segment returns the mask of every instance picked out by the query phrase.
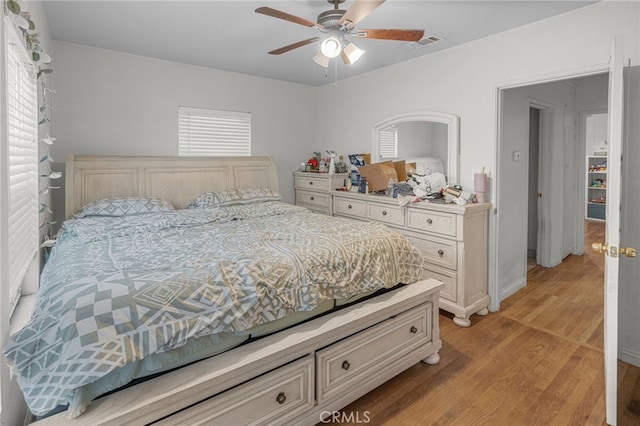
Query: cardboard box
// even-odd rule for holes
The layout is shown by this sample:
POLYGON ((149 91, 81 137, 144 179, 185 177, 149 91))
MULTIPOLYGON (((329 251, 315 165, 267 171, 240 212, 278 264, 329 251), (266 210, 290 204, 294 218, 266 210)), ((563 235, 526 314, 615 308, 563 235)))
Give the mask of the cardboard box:
POLYGON ((386 190, 390 178, 398 181, 398 176, 392 161, 385 162, 362 166, 358 168, 361 178, 366 178, 368 183, 369 191, 382 191, 386 190))
POLYGON ((397 177, 398 182, 403 182, 407 180, 409 176, 416 173, 416 163, 406 163, 405 160, 394 161, 393 163, 398 179, 397 177))

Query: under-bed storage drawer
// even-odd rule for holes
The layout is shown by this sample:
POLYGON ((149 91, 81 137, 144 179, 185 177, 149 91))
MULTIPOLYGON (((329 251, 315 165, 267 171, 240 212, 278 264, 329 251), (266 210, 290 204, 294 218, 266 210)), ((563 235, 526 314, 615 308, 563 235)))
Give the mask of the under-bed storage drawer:
POLYGON ((317 362, 316 397, 319 403, 323 401, 344 393, 345 389, 368 380, 388 368, 396 361, 418 347, 427 343, 431 340, 431 329, 432 307, 431 303, 426 303, 397 316, 389 319, 317 352, 316 357, 317 362))
POLYGON ((252 425, 286 421, 294 419, 314 405, 313 377, 314 373, 314 359, 311 354, 303 358, 286 365, 225 392, 177 413, 154 424, 163 425, 252 425))

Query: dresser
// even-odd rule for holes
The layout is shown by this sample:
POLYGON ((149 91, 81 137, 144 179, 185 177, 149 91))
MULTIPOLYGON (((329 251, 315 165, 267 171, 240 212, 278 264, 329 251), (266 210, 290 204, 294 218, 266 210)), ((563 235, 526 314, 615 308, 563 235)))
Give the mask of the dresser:
POLYGON ((383 196, 350 192, 338 192, 333 195, 333 215, 365 220, 382 222, 398 230, 408 237, 421 251, 424 258, 423 279, 434 278, 444 283, 444 287, 440 290, 440 308, 455 314, 453 321, 459 326, 466 327, 471 325, 471 314, 486 315, 489 302, 487 283, 487 255, 488 211, 491 203, 470 204, 465 206, 435 202, 425 202, 415 203, 405 206, 399 206, 397 199, 383 196))
POLYGON ((346 185, 346 181, 350 175, 346 173, 340 174, 318 173, 310 172, 294 172, 295 204, 309 208, 310 210, 328 215, 332 215, 332 203, 331 194, 338 188, 342 188, 346 185))

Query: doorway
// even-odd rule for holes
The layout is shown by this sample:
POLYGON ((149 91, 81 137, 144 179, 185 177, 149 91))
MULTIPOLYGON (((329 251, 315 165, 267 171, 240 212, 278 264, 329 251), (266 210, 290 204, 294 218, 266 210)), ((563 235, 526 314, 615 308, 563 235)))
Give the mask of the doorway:
POLYGON ((498 197, 500 201, 500 230, 497 234, 499 252, 498 267, 500 276, 499 301, 527 286, 526 272, 532 265, 531 257, 535 255, 537 264, 546 267, 558 266, 569 254, 584 254, 584 232, 586 173, 585 131, 580 127, 581 112, 607 108, 608 74, 602 73, 596 75, 563 79, 550 82, 514 87, 501 90, 500 153, 498 160, 499 174, 498 197))

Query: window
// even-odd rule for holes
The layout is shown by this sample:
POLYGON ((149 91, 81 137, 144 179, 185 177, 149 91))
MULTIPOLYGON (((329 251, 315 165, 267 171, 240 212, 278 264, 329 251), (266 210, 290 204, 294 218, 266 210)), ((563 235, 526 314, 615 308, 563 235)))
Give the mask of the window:
POLYGON ((3 187, 0 191, 2 202, 0 213, 2 220, 2 234, 7 236, 7 242, 3 249, 8 248, 2 259, 2 269, 7 268, 9 288, 9 308, 13 310, 19 299, 23 280, 38 251, 39 228, 38 195, 38 126, 37 81, 35 68, 11 23, 5 22, 6 91, 2 99, 4 113, 2 131, 6 136, 7 144, 2 147, 2 164, 0 168, 7 179, 1 180, 3 187))
POLYGON ((379 136, 379 150, 381 158, 397 158, 397 128, 393 126, 384 129, 380 131, 379 136))
POLYGON ((179 156, 251 156, 251 114, 243 112, 224 111, 195 108, 179 107, 179 156))

